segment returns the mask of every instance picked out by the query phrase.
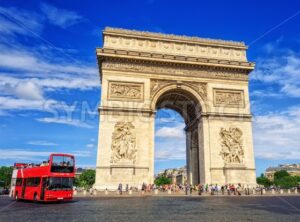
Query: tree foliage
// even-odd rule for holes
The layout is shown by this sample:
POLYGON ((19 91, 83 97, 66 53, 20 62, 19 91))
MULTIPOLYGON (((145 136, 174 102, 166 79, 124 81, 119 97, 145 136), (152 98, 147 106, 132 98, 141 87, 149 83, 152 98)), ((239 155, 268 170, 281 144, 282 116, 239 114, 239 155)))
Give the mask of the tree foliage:
POLYGON ((287 171, 283 170, 281 170, 276 172, 275 171, 274 177, 274 181, 285 177, 290 176, 290 175, 287 171))
POLYGON ((11 167, 2 166, 1 168, 0 166, 0 181, 3 181, 4 185, 4 187, 9 187, 11 182, 13 168, 11 167))
POLYGON ((89 170, 85 170, 79 177, 75 179, 75 186, 83 187, 87 189, 88 188, 92 187, 95 182, 95 170, 91 169, 87 169, 89 170))
POLYGON ((287 171, 283 170, 279 171, 274 174, 274 181, 275 185, 280 187, 283 188, 289 188, 296 187, 300 181, 300 178, 297 176, 291 176, 287 171))
POLYGON ((157 177, 154 182, 157 186, 169 184, 171 184, 171 179, 164 176, 160 176, 162 177, 157 177))
POLYGON ((261 176, 259 177, 257 177, 257 183, 264 186, 264 187, 268 187, 272 185, 272 183, 268 178, 263 175, 265 174, 261 174, 261 176))

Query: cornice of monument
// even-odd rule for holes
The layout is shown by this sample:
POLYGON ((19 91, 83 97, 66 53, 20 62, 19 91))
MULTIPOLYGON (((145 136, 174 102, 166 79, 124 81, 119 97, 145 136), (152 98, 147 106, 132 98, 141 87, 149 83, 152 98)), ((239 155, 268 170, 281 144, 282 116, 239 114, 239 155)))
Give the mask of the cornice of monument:
POLYGON ((121 59, 124 61, 138 61, 141 63, 155 63, 163 65, 170 65, 175 64, 179 66, 181 65, 188 66, 196 66, 213 67, 221 69, 237 69, 242 70, 246 73, 250 72, 255 68, 255 63, 239 61, 226 60, 205 58, 194 57, 180 56, 161 54, 155 53, 148 53, 135 51, 131 51, 111 49, 101 48, 97 48, 96 52, 99 64, 100 65, 103 61, 107 61, 112 60, 121 59))
POLYGON ((168 41, 182 42, 198 44, 207 44, 217 46, 215 45, 226 47, 236 47, 242 49, 247 49, 247 47, 244 42, 227 40, 216 39, 204 38, 196 37, 181 35, 168 34, 151 32, 145 31, 141 31, 124 29, 120 28, 106 27, 103 32, 104 35, 117 35, 128 36, 137 38, 150 39, 156 39, 168 41))

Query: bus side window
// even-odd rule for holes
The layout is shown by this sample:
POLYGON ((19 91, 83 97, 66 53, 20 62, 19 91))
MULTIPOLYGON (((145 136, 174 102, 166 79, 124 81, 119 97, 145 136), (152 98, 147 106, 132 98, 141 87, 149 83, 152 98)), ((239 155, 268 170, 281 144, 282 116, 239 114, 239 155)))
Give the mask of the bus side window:
POLYGON ((16 186, 22 186, 22 178, 17 178, 16 181, 16 186))
POLYGON ((36 177, 35 179, 34 177, 34 186, 39 186, 40 184, 40 180, 41 178, 40 177, 36 177))

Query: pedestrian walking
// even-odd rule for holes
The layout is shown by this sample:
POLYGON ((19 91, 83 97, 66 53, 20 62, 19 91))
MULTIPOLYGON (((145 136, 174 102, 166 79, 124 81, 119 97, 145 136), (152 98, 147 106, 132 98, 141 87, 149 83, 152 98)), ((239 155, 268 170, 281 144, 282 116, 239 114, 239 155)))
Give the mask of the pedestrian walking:
POLYGON ((122 183, 120 183, 118 187, 119 194, 122 195, 122 183))

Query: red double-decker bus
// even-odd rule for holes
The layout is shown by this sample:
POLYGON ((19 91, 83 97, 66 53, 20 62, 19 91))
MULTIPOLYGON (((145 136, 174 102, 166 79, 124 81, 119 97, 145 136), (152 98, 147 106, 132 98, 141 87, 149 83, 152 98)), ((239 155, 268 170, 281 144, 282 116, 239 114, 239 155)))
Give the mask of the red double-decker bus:
POLYGON ((33 164, 15 163, 12 177, 11 188, 11 197, 17 200, 22 199, 26 200, 43 201, 48 201, 71 200, 73 196, 73 184, 75 173, 75 159, 73 155, 63 154, 51 154, 48 160, 40 164, 33 164))

